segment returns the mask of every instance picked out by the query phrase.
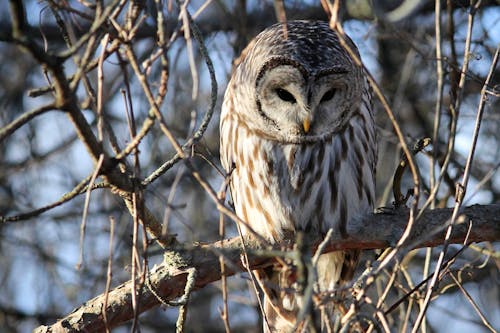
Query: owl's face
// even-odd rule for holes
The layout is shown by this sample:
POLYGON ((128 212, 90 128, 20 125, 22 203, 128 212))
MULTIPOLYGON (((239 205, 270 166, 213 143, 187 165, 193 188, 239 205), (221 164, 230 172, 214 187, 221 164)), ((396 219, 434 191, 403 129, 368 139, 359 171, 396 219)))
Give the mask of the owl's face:
POLYGON ((298 64, 288 64, 288 58, 282 58, 278 63, 275 58, 271 61, 277 64, 271 68, 264 66, 265 71, 258 79, 256 83, 256 94, 257 108, 260 115, 268 124, 268 128, 278 140, 288 142, 303 141, 328 135, 342 128, 349 116, 352 110, 357 109, 362 96, 356 96, 356 89, 351 89, 357 85, 351 78, 352 74, 348 66, 336 66, 317 73, 310 73, 298 64))
POLYGON ((287 36, 283 35, 283 25, 272 26, 257 36, 247 49, 245 58, 236 70, 233 80, 236 90, 245 95, 247 102, 251 97, 255 102, 251 107, 239 105, 238 109, 245 119, 247 124, 262 132, 270 139, 288 143, 314 142, 340 131, 355 111, 359 109, 362 95, 362 71, 350 61, 346 51, 342 49, 334 32, 323 22, 294 21, 287 24, 287 36), (251 71, 247 68, 252 63, 251 71))

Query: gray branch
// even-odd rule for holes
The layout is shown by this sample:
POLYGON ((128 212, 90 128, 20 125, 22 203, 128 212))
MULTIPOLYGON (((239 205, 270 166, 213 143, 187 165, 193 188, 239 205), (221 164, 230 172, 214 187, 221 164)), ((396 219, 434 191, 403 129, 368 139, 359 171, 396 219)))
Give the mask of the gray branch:
MULTIPOLYGON (((243 252, 243 247, 239 237, 219 242, 186 246, 174 249, 166 254, 164 262, 159 266, 153 268, 146 279, 141 285, 139 301, 139 312, 141 313, 161 304, 173 304, 176 299, 184 295, 187 284, 192 285, 194 290, 199 289, 221 278, 220 263, 220 256, 224 257, 226 275, 230 276, 246 270, 240 258, 243 252), (188 282, 188 276, 194 277, 188 282)), ((102 294, 90 300, 59 321, 50 326, 40 326, 33 332, 72 332, 87 331, 98 332, 105 331, 106 324, 110 329, 134 317, 131 292, 133 281, 129 281, 113 289, 108 295, 106 311, 107 325, 102 314, 106 295, 102 294)), ((352 223, 348 227, 349 239, 342 239, 338 236, 333 236, 325 251, 356 249, 366 250, 386 248, 397 243, 407 224, 409 210, 399 210, 394 212, 373 214, 352 223)), ((463 208, 457 223, 453 228, 451 242, 456 244, 500 240, 500 204, 478 205, 463 208)), ((407 249, 425 247, 434 247, 442 244, 445 230, 449 224, 452 209, 437 209, 427 212, 416 222, 407 243, 407 249)), ((251 269, 263 268, 276 262, 271 255, 279 252, 261 246, 254 241, 246 241, 245 246, 251 269)), ((313 243, 321 241, 320 236, 313 243)))

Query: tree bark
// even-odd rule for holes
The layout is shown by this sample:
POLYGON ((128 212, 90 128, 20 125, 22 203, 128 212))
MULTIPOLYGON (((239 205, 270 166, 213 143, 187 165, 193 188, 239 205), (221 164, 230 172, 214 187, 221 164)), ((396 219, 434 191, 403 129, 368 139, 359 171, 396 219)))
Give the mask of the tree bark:
MULTIPOLYGON (((241 259, 244 249, 239 237, 226 240, 209 244, 200 244, 173 249, 166 253, 164 262, 150 271, 144 283, 136 281, 137 285, 142 285, 138 299, 138 312, 142 313, 158 305, 172 301, 183 295, 189 273, 195 271, 193 290, 199 289, 221 278, 219 259, 223 254, 226 265, 226 275, 247 271, 241 259)), ((85 331, 100 332, 134 318, 134 311, 132 307, 132 279, 109 292, 106 309, 107 324, 102 313, 106 297, 104 293, 90 300, 51 326, 40 326, 33 332, 74 332, 85 331)), ((341 239, 339 235, 334 235, 325 248, 325 252, 352 249, 378 249, 394 246, 400 238, 407 225, 409 210, 402 209, 393 212, 373 214, 348 224, 348 239, 341 239)), ((500 203, 491 205, 476 205, 464 208, 454 226, 450 242, 456 244, 500 240, 500 203)), ((424 213, 414 225, 409 238, 405 243, 407 249, 438 246, 443 244, 445 229, 448 227, 452 209, 435 209, 424 213)), ((268 249, 253 241, 249 240, 244 242, 250 270, 261 268, 276 263, 268 249)), ((308 239, 316 244, 320 241, 319 237, 314 240, 308 239)))

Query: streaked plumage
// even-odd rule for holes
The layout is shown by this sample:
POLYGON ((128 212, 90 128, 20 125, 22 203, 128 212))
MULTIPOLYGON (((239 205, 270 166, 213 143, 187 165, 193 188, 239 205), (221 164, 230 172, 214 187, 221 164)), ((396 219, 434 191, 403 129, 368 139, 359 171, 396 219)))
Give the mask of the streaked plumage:
MULTIPOLYGON (((375 196, 374 179, 376 159, 376 144, 370 92, 363 70, 355 65, 347 53, 341 46, 336 35, 325 22, 293 21, 284 25, 276 24, 260 33, 243 52, 226 90, 221 117, 221 162, 226 171, 231 171, 230 188, 237 215, 256 232, 274 243, 290 237, 297 230, 310 230, 325 233, 331 228, 344 235, 347 221, 372 210, 375 196)), ((267 272, 259 271, 257 275, 265 292, 266 316, 271 332, 292 328, 300 302, 293 296, 293 282, 280 280, 280 272, 267 272)), ((332 290, 340 280, 350 279, 358 253, 336 252, 322 255, 318 267, 318 282, 321 291, 332 290)), ((244 233, 249 231, 243 226, 244 233)))

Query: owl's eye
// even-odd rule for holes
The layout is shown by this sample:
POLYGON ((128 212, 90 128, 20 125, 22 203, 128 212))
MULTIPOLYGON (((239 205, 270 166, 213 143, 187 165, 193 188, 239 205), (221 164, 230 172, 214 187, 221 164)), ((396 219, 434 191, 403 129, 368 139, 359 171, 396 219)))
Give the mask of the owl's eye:
POLYGON ((320 101, 320 103, 322 103, 331 100, 334 96, 336 92, 336 90, 334 89, 330 89, 324 94, 320 101))
POLYGON ((294 97, 290 92, 286 90, 281 88, 276 88, 275 91, 279 98, 284 101, 289 102, 293 104, 296 103, 296 99, 294 97))

